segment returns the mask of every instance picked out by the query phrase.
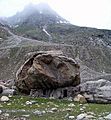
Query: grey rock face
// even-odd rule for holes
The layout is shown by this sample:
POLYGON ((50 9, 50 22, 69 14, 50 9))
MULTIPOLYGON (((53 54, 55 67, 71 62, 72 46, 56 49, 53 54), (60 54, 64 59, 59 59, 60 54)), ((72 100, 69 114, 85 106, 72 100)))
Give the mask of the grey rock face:
POLYGON ((104 118, 107 120, 111 120, 111 113, 104 118))
POLYGON ((88 81, 85 83, 81 84, 81 92, 85 93, 84 96, 86 97, 88 101, 93 102, 111 103, 111 82, 103 79, 99 79, 101 80, 93 81, 88 81))
POLYGON ((17 92, 13 89, 8 88, 4 90, 3 89, 2 95, 15 95, 16 93, 17 92))
POLYGON ((69 98, 72 97, 73 98, 76 94, 80 92, 80 90, 78 86, 76 87, 67 87, 55 89, 48 90, 44 90, 40 89, 41 90, 36 90, 32 89, 30 93, 30 96, 37 97, 49 97, 54 99, 57 98, 67 98, 65 97, 69 98))

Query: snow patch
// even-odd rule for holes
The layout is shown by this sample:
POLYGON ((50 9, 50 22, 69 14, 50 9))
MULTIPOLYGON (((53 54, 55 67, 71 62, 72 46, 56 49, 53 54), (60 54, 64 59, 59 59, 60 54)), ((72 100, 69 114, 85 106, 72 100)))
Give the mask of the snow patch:
POLYGON ((53 41, 52 40, 52 36, 48 33, 46 29, 47 27, 48 26, 43 26, 43 32, 47 33, 45 34, 49 36, 49 42, 53 41))
POLYGON ((64 22, 60 20, 59 22, 61 23, 65 23, 64 22))
POLYGON ((111 49, 111 46, 110 45, 106 46, 111 49))
POLYGON ((16 25, 14 27, 16 28, 20 25, 16 25))
POLYGON ((43 30, 47 35, 51 37, 51 35, 47 32, 45 28, 43 28, 43 30))

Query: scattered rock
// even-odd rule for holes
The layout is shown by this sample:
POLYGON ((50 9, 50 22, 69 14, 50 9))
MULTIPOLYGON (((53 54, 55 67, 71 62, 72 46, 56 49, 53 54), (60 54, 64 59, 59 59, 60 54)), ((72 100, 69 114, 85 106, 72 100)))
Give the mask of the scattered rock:
POLYGON ((80 111, 84 111, 84 109, 82 108, 80 108, 80 111))
POLYGON ((67 106, 70 107, 74 107, 76 106, 72 103, 71 103, 67 106))
POLYGON ((96 118, 92 115, 88 115, 85 117, 89 120, 94 119, 92 118, 96 118))
POLYGON ((49 97, 49 99, 54 100, 56 98, 52 97, 49 97))
POLYGON ((29 117, 31 115, 28 114, 26 115, 22 115, 22 117, 29 117))
POLYGON ((74 119, 76 117, 72 116, 67 117, 70 119, 74 119))
POLYGON ((0 101, 4 102, 8 102, 9 100, 10 99, 6 96, 2 96, 0 99, 0 101))
POLYGON ((87 101, 84 96, 83 96, 80 94, 78 94, 78 95, 74 97, 74 100, 75 102, 86 103, 87 101))
POLYGON ((7 113, 2 114, 6 117, 7 117, 11 116, 7 113))
POLYGON ((51 111, 56 112, 57 112, 58 109, 56 108, 52 108, 51 111))
POLYGON ((18 118, 14 118, 14 120, 28 120, 24 117, 16 117, 18 118))
POLYGON ((9 106, 12 104, 10 103, 6 104, 9 106))
POLYGON ((33 112, 35 115, 42 116, 43 114, 44 113, 38 110, 34 111, 36 112, 33 112))
POLYGON ((71 108, 66 108, 66 111, 70 112, 74 109, 71 108))
POLYGON ((2 114, 2 110, 0 110, 0 114, 2 114))
POLYGON ((32 105, 32 102, 30 101, 26 101, 26 105, 32 105))
POLYGON ((111 113, 105 117, 104 118, 108 120, 111 120, 111 113))
POLYGON ((86 118, 87 114, 85 113, 81 114, 80 113, 77 117, 77 120, 84 120, 82 119, 86 118))
POLYGON ((73 97, 68 97, 67 100, 69 101, 73 101, 73 97))
POLYGON ((15 95, 16 93, 17 92, 13 89, 6 88, 8 89, 4 89, 2 93, 2 95, 15 95))

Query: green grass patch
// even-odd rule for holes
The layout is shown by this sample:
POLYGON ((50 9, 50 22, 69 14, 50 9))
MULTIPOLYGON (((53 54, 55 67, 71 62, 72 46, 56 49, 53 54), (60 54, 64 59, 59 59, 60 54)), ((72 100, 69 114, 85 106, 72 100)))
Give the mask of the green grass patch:
POLYGON ((10 118, 24 116, 29 120, 61 120, 68 119, 67 116, 72 115, 76 117, 78 115, 82 113, 86 113, 90 112, 95 114, 93 115, 98 119, 100 116, 103 117, 109 113, 111 112, 111 105, 109 104, 82 104, 76 103, 72 101, 64 100, 55 99, 39 98, 35 98, 24 96, 15 96, 11 97, 9 102, 1 102, 0 105, 0 110, 2 110, 2 111, 10 114, 10 118), (41 115, 33 113, 36 111, 38 111, 42 113, 41 115), (25 104, 28 102, 26 101, 33 102, 33 104, 25 104), (52 108, 56 108, 58 110, 53 111, 52 108), (75 106, 71 106, 72 103, 75 106), (29 115, 28 117, 26 116, 29 115))

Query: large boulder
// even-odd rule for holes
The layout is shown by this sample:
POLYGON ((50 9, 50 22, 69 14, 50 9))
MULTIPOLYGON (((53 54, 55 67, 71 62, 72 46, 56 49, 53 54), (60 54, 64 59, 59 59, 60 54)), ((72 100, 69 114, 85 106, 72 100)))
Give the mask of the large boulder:
POLYGON ((29 94, 32 88, 33 89, 40 89, 44 90, 53 89, 61 88, 71 86, 75 87, 76 86, 80 84, 80 77, 79 66, 77 62, 71 58, 66 57, 58 54, 57 53, 56 51, 52 52, 44 52, 36 53, 29 59, 23 64, 17 72, 16 75, 16 79, 15 83, 17 87, 21 92, 29 94))

